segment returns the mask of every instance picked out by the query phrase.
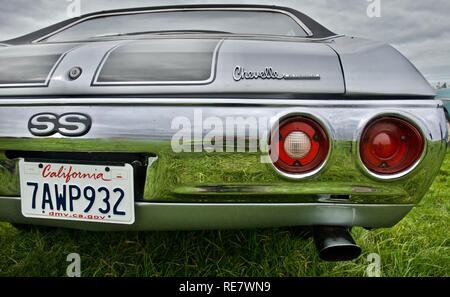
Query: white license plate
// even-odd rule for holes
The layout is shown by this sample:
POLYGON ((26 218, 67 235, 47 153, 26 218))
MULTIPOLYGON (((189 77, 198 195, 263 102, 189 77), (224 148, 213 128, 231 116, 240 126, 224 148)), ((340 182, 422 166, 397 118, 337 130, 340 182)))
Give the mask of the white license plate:
POLYGON ((83 221, 102 223, 127 224, 133 224, 135 220, 134 205, 133 168, 129 163, 122 166, 96 165, 70 164, 39 162, 29 162, 22 159, 19 166, 20 173, 21 201, 22 214, 26 217, 48 219, 83 221))

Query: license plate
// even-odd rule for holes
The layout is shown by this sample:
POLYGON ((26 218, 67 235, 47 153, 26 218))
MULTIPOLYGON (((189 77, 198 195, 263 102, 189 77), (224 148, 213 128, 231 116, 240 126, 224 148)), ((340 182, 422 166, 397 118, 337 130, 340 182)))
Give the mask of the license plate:
POLYGON ((120 224, 133 224, 135 220, 134 205, 133 168, 129 163, 122 166, 71 164, 36 162, 29 162, 22 159, 19 164, 21 193, 21 205, 22 213, 25 217, 47 219, 65 220, 120 224))

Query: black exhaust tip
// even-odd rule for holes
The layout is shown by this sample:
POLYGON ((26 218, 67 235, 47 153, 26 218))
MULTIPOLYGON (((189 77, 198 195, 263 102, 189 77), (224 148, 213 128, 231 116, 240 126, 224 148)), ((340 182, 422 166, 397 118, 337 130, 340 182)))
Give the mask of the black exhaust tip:
POLYGON ((316 226, 313 230, 315 244, 320 258, 325 261, 347 261, 355 259, 359 257, 361 253, 361 248, 356 244, 351 235, 347 227, 316 226))

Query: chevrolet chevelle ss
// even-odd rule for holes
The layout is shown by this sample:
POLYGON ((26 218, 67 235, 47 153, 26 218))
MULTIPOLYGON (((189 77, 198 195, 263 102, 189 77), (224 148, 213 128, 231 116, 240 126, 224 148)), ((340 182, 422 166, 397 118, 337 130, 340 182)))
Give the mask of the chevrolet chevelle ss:
POLYGON ((351 227, 380 228, 394 226, 421 200, 437 175, 447 148, 447 127, 443 103, 435 98, 435 92, 414 66, 393 47, 378 42, 335 34, 299 11, 283 7, 243 5, 198 5, 144 8, 98 12, 71 19, 15 39, 4 41, 0 47, 0 220, 19 225, 40 225, 92 230, 186 230, 307 226, 311 228, 320 256, 326 260, 345 260, 357 257, 361 251, 350 235, 351 227))

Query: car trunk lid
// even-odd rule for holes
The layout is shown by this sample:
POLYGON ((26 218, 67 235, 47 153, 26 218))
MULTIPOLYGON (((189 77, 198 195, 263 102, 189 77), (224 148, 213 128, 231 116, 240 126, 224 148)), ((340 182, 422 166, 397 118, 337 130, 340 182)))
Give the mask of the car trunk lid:
POLYGON ((324 43, 312 42, 302 42, 297 39, 270 39, 214 38, 161 37, 136 40, 118 40, 91 42, 80 44, 56 44, 13 46, 0 49, 0 59, 10 66, 0 71, 0 96, 17 95, 161 95, 179 94, 188 95, 208 94, 218 96, 229 94, 291 95, 308 94, 344 94, 345 86, 341 66, 337 54, 324 43), (74 81, 67 73, 74 67, 80 67, 84 74, 74 81), (37 64, 41 70, 38 79, 33 69, 37 64), (24 81, 35 84, 24 87, 24 81), (40 84, 35 83, 36 78, 40 84))

